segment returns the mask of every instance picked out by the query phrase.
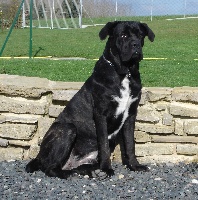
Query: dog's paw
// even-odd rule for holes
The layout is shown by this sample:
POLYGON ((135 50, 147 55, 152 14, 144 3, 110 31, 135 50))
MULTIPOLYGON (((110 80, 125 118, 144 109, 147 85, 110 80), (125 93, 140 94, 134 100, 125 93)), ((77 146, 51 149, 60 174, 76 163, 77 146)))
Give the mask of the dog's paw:
POLYGON ((113 176, 115 174, 113 169, 107 169, 109 170, 105 170, 105 172, 109 178, 110 177, 113 176))
POLYGON ((105 178, 110 177, 114 175, 114 170, 113 169, 103 170, 98 169, 92 172, 92 177, 95 178, 99 178, 100 180, 105 179, 105 178))
POLYGON ((127 168, 132 171, 141 171, 148 172, 149 170, 149 168, 147 166, 143 165, 139 165, 141 164, 137 165, 127 165, 127 168))

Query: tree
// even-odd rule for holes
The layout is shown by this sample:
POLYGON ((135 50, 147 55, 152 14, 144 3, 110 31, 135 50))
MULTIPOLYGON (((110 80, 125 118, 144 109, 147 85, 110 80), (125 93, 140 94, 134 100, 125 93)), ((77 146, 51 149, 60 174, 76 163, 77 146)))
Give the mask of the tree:
MULTIPOLYGON (((12 23, 18 10, 20 5, 20 1, 18 0, 11 0, 11 1, 8 5, 8 13, 7 18, 9 22, 9 26, 11 26, 12 23)), ((16 23, 15 27, 18 27, 16 28, 20 27, 21 23, 21 13, 18 17, 18 19, 16 23)))
POLYGON ((0 7, 0 25, 3 32, 3 12, 1 6, 0 7))
MULTIPOLYGON (((78 9, 75 4, 73 0, 63 0, 62 4, 62 8, 64 13, 63 13, 66 18, 70 18, 72 14, 73 19, 74 18, 78 17, 78 9), (68 6, 67 4, 66 2, 68 2, 68 6), (69 6, 70 8, 70 9, 68 8, 69 6), (71 8, 71 13, 70 11, 71 8)), ((77 1, 75 2, 78 3, 79 6, 79 1, 77 1)))
POLYGON ((45 2, 43 6, 41 4, 38 6, 38 13, 40 18, 44 18, 44 13, 46 8, 45 2), (44 6, 44 8, 43 7, 44 6), (44 9, 44 10, 43 9, 44 9))

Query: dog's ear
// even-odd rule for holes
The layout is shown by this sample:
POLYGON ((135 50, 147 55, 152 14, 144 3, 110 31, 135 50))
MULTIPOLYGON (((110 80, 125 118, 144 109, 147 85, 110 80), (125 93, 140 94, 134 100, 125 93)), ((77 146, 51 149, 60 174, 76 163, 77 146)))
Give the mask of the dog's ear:
POLYGON ((105 40, 108 35, 110 36, 113 35, 113 31, 115 27, 119 22, 120 21, 116 21, 112 22, 109 22, 103 27, 99 33, 99 36, 101 40, 105 40))
POLYGON ((148 38, 152 43, 154 41, 155 35, 151 29, 150 29, 146 23, 141 23, 141 27, 143 28, 143 32, 144 31, 146 36, 148 36, 148 38))

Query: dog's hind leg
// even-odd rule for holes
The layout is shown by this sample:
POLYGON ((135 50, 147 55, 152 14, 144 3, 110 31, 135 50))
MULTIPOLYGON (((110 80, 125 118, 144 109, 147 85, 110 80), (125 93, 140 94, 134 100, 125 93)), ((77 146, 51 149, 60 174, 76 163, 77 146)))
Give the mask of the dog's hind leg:
POLYGON ((41 165, 39 159, 35 158, 36 159, 33 159, 26 165, 25 170, 27 173, 34 173, 32 172, 37 171, 41 169, 41 165))
POLYGON ((76 137, 77 131, 77 130, 74 124, 70 123, 65 124, 63 123, 58 122, 54 122, 46 134, 41 144, 40 151, 36 158, 28 163, 26 170, 28 172, 32 172, 40 169, 47 174, 46 175, 55 177, 66 178, 68 173, 67 172, 62 170, 62 167, 65 163, 69 157, 76 137))
POLYGON ((40 169, 40 164, 39 160, 35 158, 36 159, 33 159, 27 164, 25 170, 27 171, 25 172, 32 173, 35 171, 36 171, 40 169))
POLYGON ((64 176, 67 176, 67 172, 62 170, 62 168, 65 163, 69 157, 73 147, 77 132, 77 130, 74 124, 69 123, 65 124, 57 122, 50 128, 49 132, 41 145, 41 148, 39 157, 41 157, 42 163, 45 169, 44 170, 46 174, 46 175, 56 177, 63 178, 67 178, 64 176))

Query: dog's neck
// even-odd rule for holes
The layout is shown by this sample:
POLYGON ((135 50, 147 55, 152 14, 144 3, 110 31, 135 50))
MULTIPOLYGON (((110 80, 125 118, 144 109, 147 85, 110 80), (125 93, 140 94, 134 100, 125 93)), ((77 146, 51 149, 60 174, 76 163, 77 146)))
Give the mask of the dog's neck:
POLYGON ((114 66, 112 62, 107 59, 106 58, 104 54, 103 55, 103 59, 112 66, 114 66))
MULTIPOLYGON (((117 74, 121 75, 128 75, 126 76, 131 77, 131 73, 129 69, 128 70, 123 72, 123 71, 120 73, 117 74)), ((103 59, 110 65, 114 67, 115 67, 115 64, 114 64, 110 61, 107 59, 106 58, 103 53, 103 59)))
POLYGON ((118 74, 122 76, 123 75, 127 75, 129 77, 133 76, 138 77, 139 77, 139 62, 132 62, 134 61, 126 62, 122 63, 118 55, 114 55, 110 47, 109 50, 103 54, 103 58, 109 65, 113 66, 118 74))
POLYGON ((102 56, 105 61, 106 62, 115 69, 120 77, 120 80, 123 80, 124 77, 128 77, 129 78, 132 85, 133 85, 133 89, 134 91, 132 92, 137 91, 137 93, 139 93, 142 87, 140 75, 139 70, 139 63, 135 63, 131 65, 127 68, 126 67, 127 71, 120 71, 120 74, 118 70, 120 69, 118 65, 116 67, 116 64, 112 63, 109 59, 108 60, 104 54, 102 55, 104 56, 102 56))

